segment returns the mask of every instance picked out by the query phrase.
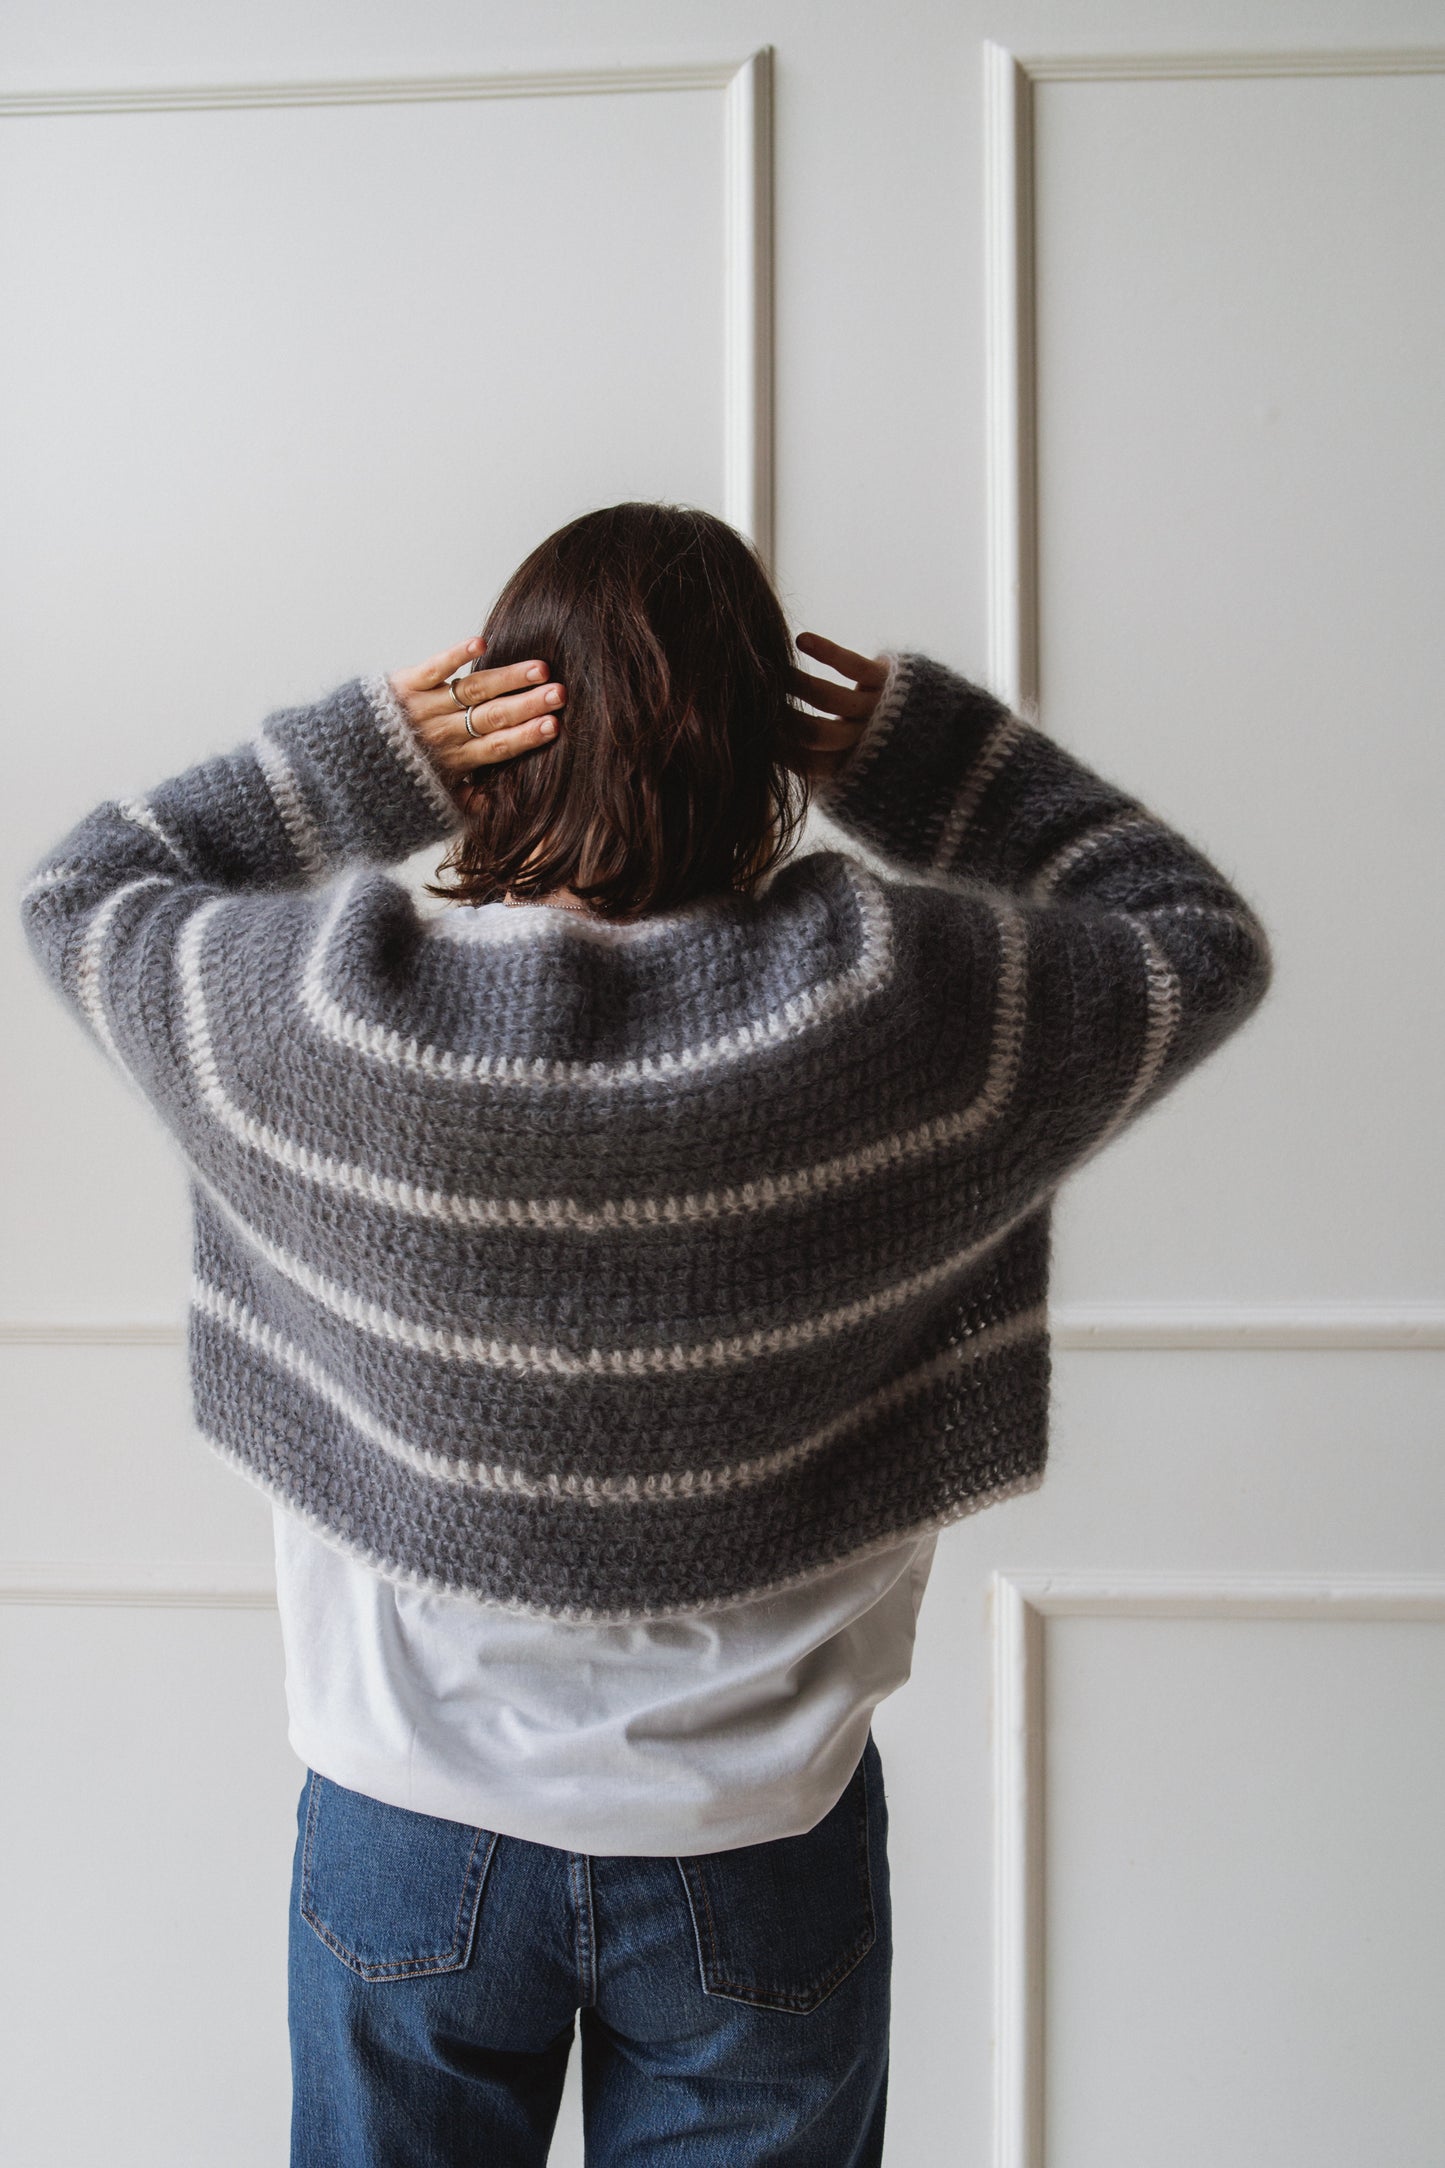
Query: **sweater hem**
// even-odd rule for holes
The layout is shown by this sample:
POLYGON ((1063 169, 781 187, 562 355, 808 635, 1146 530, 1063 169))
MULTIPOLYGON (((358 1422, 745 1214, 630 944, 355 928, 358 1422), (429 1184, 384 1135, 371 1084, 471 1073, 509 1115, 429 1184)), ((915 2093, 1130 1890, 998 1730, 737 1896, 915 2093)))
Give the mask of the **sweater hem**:
POLYGON ((362 1544, 352 1543, 290 1496, 283 1486, 264 1475, 242 1451, 197 1423, 197 1434, 209 1448, 272 1502, 300 1520, 321 1542, 394 1584, 425 1594, 464 1599, 510 1615, 582 1624, 626 1624, 655 1622, 725 1611, 749 1602, 803 1588, 850 1563, 856 1563, 914 1537, 922 1538, 989 1507, 1040 1488, 1046 1471, 1047 1453, 1033 1466, 995 1486, 964 1495, 932 1515, 897 1526, 882 1535, 790 1574, 720 1596, 704 1597, 690 1603, 645 1605, 617 1609, 595 1606, 561 1606, 498 1599, 405 1566, 362 1544))

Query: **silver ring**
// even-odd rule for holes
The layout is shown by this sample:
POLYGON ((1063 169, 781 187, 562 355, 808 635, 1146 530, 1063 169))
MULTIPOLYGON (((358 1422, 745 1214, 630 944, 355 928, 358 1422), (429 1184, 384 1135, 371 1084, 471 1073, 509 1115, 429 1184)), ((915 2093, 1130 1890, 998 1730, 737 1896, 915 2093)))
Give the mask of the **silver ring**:
POLYGON ((474 729, 471 723, 469 708, 463 703, 464 724, 469 737, 476 739, 480 736, 474 729))
POLYGON ((466 703, 462 701, 457 691, 457 678, 446 680, 448 688, 457 706, 465 712, 466 703))

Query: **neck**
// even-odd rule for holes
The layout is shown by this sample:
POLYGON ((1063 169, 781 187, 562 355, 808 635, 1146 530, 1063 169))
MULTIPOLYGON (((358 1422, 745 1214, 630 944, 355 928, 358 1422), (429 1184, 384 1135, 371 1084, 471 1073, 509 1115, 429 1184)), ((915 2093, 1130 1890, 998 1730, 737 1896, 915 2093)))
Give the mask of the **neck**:
POLYGON ((521 907, 525 905, 544 905, 571 910, 578 913, 592 915, 592 905, 575 895, 571 889, 564 886, 540 896, 521 898, 507 893, 504 900, 508 907, 521 907))

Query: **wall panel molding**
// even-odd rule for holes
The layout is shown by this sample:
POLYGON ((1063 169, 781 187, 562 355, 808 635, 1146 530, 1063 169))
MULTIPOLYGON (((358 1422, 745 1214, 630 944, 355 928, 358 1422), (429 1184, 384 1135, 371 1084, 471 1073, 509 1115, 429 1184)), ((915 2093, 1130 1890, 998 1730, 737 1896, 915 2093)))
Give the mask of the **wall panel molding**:
POLYGON ((1054 1346, 1059 1350, 1310 1351, 1445 1349, 1445 1304, 1407 1301, 1398 1303, 1192 1304, 1067 1305, 1052 1313, 1054 1346))
POLYGON ((731 75, 727 89, 726 156, 725 507, 729 521, 752 539, 765 563, 773 564, 774 447, 773 442, 773 141, 771 48, 755 53, 731 75))
POLYGON ((272 1568, 245 1564, 172 1562, 0 1561, 0 1605, 61 1606, 228 1610, 274 1610, 277 1604, 272 1568))
POLYGON ((168 86, 116 86, 0 93, 0 117, 440 102, 480 99, 546 97, 729 88, 737 74, 762 56, 755 54, 745 61, 421 77, 406 76, 168 86))
POLYGON ((1034 90, 1039 83, 1428 75, 1445 73, 1445 47, 1219 53, 1018 55, 994 41, 984 41, 984 255, 987 531, 987 678, 996 695, 1035 720, 1039 693, 1039 648, 1034 90))
POLYGON ((991 1605, 994 1645, 994 1828, 995 2168, 1044 2168, 1045 1800, 1046 1624, 1050 1617, 1192 1618, 1321 1621, 1421 1621, 1445 1624, 1445 1578, 1413 1575, 1256 1575, 1236 1573, 1095 1573, 997 1570, 991 1578, 991 1605))
POLYGON ((178 1347, 184 1345, 186 1334, 185 1324, 173 1321, 117 1318, 87 1320, 0 1320, 0 1347, 84 1348, 89 1347, 178 1347))
POLYGON ((1036 425, 1034 79, 1025 63, 991 40, 984 45, 984 265, 987 579, 987 680, 1000 698, 1035 721, 1038 684, 1038 619, 1036 425))
POLYGON ((1018 64, 1033 81, 1100 81, 1279 78, 1283 77, 1413 75, 1445 72, 1445 47, 1322 49, 1297 48, 1264 51, 1031 55, 1019 57, 1018 64))
MULTIPOLYGON (((1257 1350, 1263 1351, 1434 1350, 1445 1348, 1445 1303, 1404 1301, 1395 1303, 1199 1304, 1110 1304, 1062 1306, 1049 1312, 1053 1345, 1062 1351, 1178 1350, 1182 1352, 1257 1350)), ((183 1347, 187 1332, 183 1321, 113 1318, 90 1320, 0 1319, 0 1347, 183 1347)))
POLYGON ((0 118, 19 119, 245 109, 308 108, 717 90, 725 95, 724 371, 724 517, 753 540, 765 562, 772 563, 774 473, 772 48, 764 46, 741 61, 497 74, 12 92, 0 95, 0 118))

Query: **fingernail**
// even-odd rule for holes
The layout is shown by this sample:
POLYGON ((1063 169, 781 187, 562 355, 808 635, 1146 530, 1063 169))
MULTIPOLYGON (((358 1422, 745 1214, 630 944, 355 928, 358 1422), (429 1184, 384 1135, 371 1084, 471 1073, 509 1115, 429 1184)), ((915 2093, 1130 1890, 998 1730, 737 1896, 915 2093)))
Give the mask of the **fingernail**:
POLYGON ((554 734, 556 729, 556 722, 555 718, 548 717, 543 719, 540 724, 540 734, 545 736, 554 734))
POLYGON ((547 692, 545 696, 546 700, 553 705, 559 704, 562 698, 562 692, 560 687, 554 687, 547 692))
POLYGON ((545 666, 539 664, 528 668, 527 677, 534 681, 544 678, 546 674, 545 666))

